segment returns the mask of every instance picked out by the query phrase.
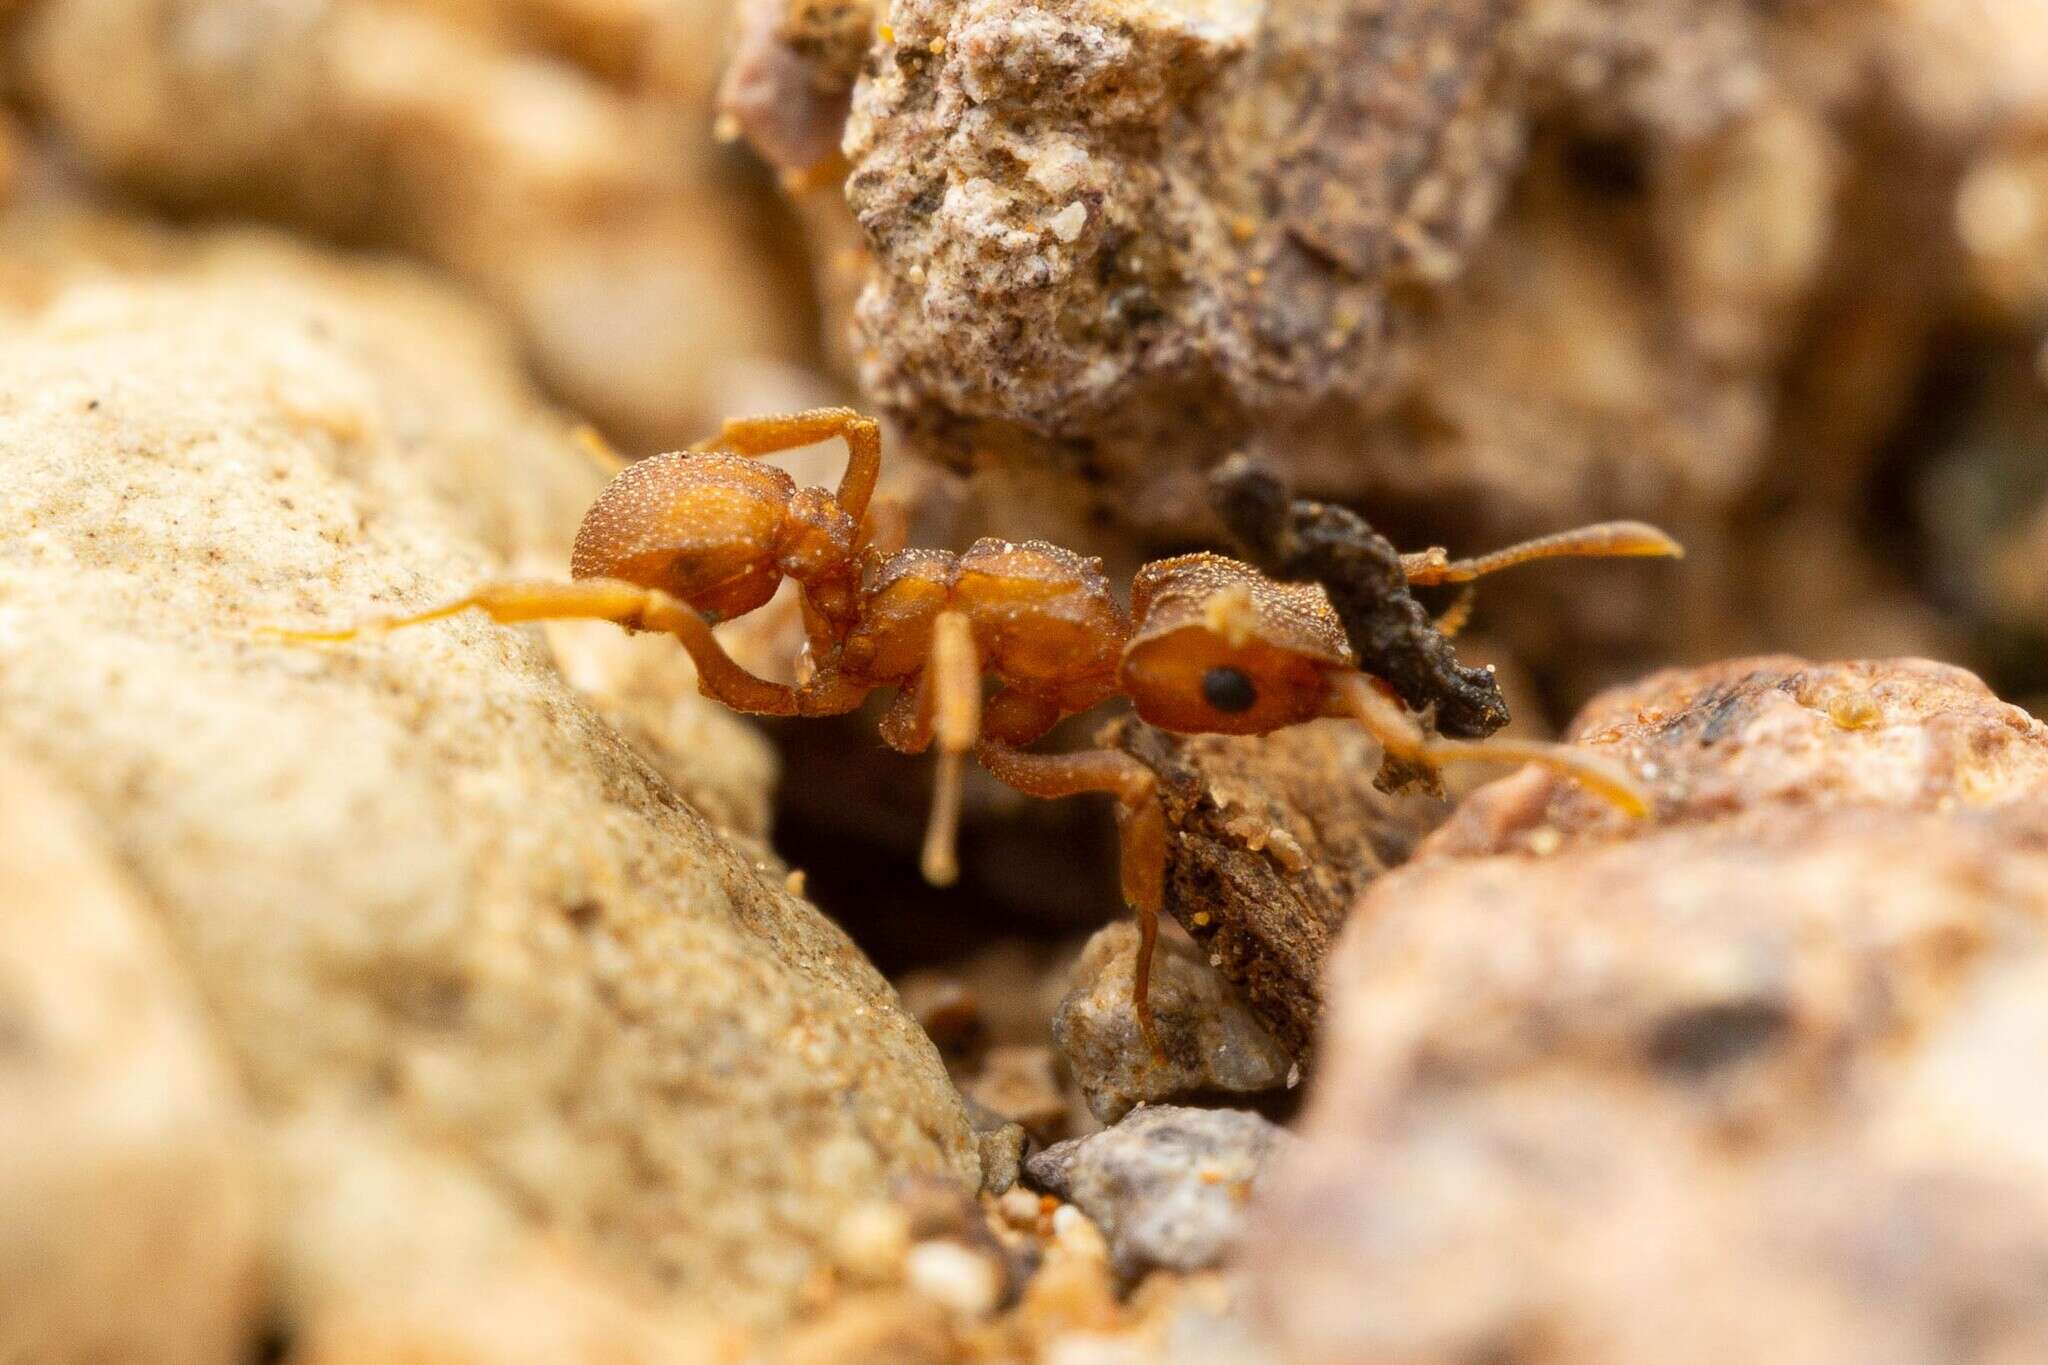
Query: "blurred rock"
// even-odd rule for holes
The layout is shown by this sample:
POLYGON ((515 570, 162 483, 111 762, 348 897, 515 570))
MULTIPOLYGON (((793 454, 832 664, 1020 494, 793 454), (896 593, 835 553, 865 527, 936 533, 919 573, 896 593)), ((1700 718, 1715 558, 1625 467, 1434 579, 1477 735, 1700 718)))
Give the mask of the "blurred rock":
POLYGON ((1043 1141, 1064 1134, 1068 1109, 1051 1048, 1042 1045, 1027 1047, 999 1047, 988 1050, 976 1075, 963 1088, 964 1095, 983 1107, 1021 1125, 1027 1132, 1043 1141))
POLYGON ((949 1059, 959 1058, 972 1068, 990 1048, 1042 1046, 1049 1035, 1050 1023, 1061 1000, 1077 944, 1038 944, 1013 937, 996 941, 964 959, 938 967, 920 968, 907 973, 896 983, 906 1007, 933 1036, 949 1059))
POLYGON ((0 748, 0 1034, 0 1340, 0 1359, 52 1365, 213 1365, 245 1359, 259 1333, 257 1182, 246 1115, 191 985, 149 908, 94 838, 87 814, 48 776, 0 748))
POLYGON ((1116 1268, 1128 1279, 1153 1266, 1188 1271, 1215 1265, 1234 1249, 1264 1163, 1288 1139, 1284 1131, 1256 1114, 1238 1110, 1153 1106, 1134 1111, 1111 1129, 1056 1145, 1028 1160, 1030 1178, 1075 1204, 1104 1228, 1116 1268))
POLYGON ((975 1135, 979 1154, 983 1191, 997 1195, 1008 1192, 1020 1178, 1023 1160, 1030 1138, 1023 1125, 979 1103, 971 1096, 966 1096, 967 1110, 975 1135))
POLYGON ((771 165, 789 173, 805 173, 837 156, 855 73, 876 32, 873 7, 858 0, 741 0, 735 17, 738 34, 732 59, 723 77, 719 99, 720 111, 734 120, 752 147, 771 165))
POLYGON ((1535 1354, 1578 1361, 2024 1360, 2048 1347, 2048 1124, 2034 1039, 2048 1024, 2047 728, 1998 703, 1967 673, 1923 663, 1813 665, 1767 658, 1660 676, 1595 703, 1578 730, 1643 775, 1659 795, 1659 813, 1643 826, 1619 827, 1521 775, 1479 793, 1405 866, 1367 891, 1330 965, 1333 1011, 1299 1146, 1281 1167, 1246 1252, 1258 1314, 1288 1361, 1447 1361, 1535 1354))
POLYGON ((0 109, 0 206, 5 206, 15 193, 26 171, 25 161, 27 154, 19 128, 12 116, 0 109))
POLYGON ((48 0, 28 14, 18 45, 30 113, 69 145, 93 174, 181 211, 255 213, 337 238, 407 251, 450 271, 515 321, 546 383, 629 447, 672 449, 716 426, 746 365, 806 358, 805 302, 773 247, 776 206, 768 195, 731 182, 711 136, 711 88, 726 5, 692 3, 658 23, 651 11, 604 39, 567 4, 467 3, 395 6, 360 0, 298 7, 239 0, 48 0), (606 83, 622 64, 651 71, 656 86, 634 92, 606 83), (626 46, 626 53, 595 56, 596 72, 556 54, 626 46), (681 66, 661 54, 694 53, 681 66))
POLYGON ((1111 924, 1092 937, 1075 966, 1072 987, 1053 1023, 1053 1037, 1099 1121, 1113 1124, 1138 1105, 1183 1102, 1197 1098, 1246 1097, 1283 1089, 1299 1074, 1293 1059, 1193 945, 1173 935, 1162 935, 1152 964, 1149 996, 1164 1062, 1155 1057, 1138 1027, 1132 1004, 1133 975, 1139 935, 1134 923, 1111 924))
MULTIPOLYGON (((679 691, 668 704, 699 707, 694 748, 667 756, 688 786, 663 778, 567 688, 531 633, 466 618, 344 648, 296 649, 254 637, 258 624, 332 622, 430 601, 538 559, 556 573, 593 473, 516 375, 511 342, 471 310, 406 271, 339 264, 260 235, 149 235, 63 219, 9 224, 0 288, 0 475, 12 501, 0 556, 0 733, 76 791, 182 956, 261 1119, 266 1164, 280 1173, 270 1227, 283 1326, 317 1340, 419 1295, 438 1307, 404 1320, 448 1324, 543 1272, 601 1340, 612 1320, 703 1311, 730 1325, 774 1324, 796 1309, 840 1214, 912 1174, 971 1191, 979 1165, 964 1113, 933 1049, 859 950, 785 884, 763 849, 723 837, 684 794, 760 781, 759 742, 741 721, 679 691)), ((480 1338, 456 1358, 504 1359, 480 1338)))

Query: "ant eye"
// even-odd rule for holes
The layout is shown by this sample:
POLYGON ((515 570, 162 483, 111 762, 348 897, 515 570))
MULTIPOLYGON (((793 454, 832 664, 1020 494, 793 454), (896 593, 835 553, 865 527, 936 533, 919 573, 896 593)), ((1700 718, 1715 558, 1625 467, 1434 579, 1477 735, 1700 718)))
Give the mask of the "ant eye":
POLYGON ((1251 679, 1240 669, 1225 664, 1208 668, 1203 677, 1201 689, 1204 700, 1216 711, 1231 714, 1241 713, 1249 710, 1257 703, 1257 690, 1251 679))

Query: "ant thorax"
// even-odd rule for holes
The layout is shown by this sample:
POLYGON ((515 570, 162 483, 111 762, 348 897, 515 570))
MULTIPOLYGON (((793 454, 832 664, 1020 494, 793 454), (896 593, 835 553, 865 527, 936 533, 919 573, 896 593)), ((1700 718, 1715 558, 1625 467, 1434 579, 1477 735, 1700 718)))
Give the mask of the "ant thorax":
POLYGON ((844 671, 880 685, 914 679, 929 663, 933 624, 942 612, 958 612, 966 616, 982 668, 1001 684, 1061 698, 1078 688, 1105 696, 1113 687, 1115 665, 1128 635, 1127 618, 1098 562, 1046 543, 982 539, 962 553, 923 549, 902 550, 874 564, 861 582, 859 619, 847 636, 838 662, 844 671))

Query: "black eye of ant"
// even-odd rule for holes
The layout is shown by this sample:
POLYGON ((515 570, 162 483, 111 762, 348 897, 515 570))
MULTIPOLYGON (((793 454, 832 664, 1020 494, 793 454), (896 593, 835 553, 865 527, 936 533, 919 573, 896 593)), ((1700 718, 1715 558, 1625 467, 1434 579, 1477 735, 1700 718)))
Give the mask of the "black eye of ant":
POLYGON ((1241 670, 1232 666, 1220 665, 1209 668, 1203 676, 1201 689, 1204 700, 1216 711, 1233 714, 1246 712, 1257 703, 1257 690, 1251 679, 1241 670))

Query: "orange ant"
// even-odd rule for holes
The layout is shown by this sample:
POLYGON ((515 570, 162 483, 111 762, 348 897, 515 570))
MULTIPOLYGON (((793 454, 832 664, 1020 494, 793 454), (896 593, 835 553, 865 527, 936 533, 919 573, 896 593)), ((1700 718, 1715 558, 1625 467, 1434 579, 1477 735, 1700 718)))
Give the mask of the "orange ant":
MULTIPOLYGON (((482 609, 498 622, 588 617, 675 636, 696 662, 701 692, 740 712, 825 717, 855 710, 877 688, 897 689, 879 727, 890 748, 913 755, 935 744, 940 754, 921 868, 935 885, 953 882, 962 760, 968 753, 998 780, 1036 798, 1106 792, 1119 805, 1121 892, 1140 920, 1132 1005, 1147 1039, 1154 1038, 1147 986, 1163 892, 1168 833, 1152 770, 1122 751, 1026 752, 1061 719, 1123 694, 1143 721, 1173 732, 1258 735, 1331 715, 1359 721, 1379 740, 1391 764, 1426 771, 1461 760, 1547 764, 1635 815, 1647 809, 1647 796, 1622 770, 1596 755, 1552 743, 1435 737, 1383 680, 1364 671, 1322 586, 1272 580, 1243 562, 1204 552, 1147 563, 1136 576, 1127 613, 1097 561, 1042 541, 979 540, 963 553, 900 547, 869 510, 882 459, 879 424, 847 408, 734 420, 693 448, 624 465, 586 513, 573 546, 570 582, 494 582, 429 610, 340 630, 273 632, 292 641, 341 641, 482 609), (751 674, 724 652, 711 627, 763 606, 785 577, 796 581, 808 645, 808 675, 795 687, 751 674), (850 458, 837 490, 798 486, 788 473, 753 458, 838 437, 850 458)), ((1413 585, 1459 582, 1538 557, 1680 554, 1671 538, 1640 523, 1608 523, 1531 542, 1475 560, 1449 561, 1441 550, 1399 557, 1399 572, 1413 585)))

